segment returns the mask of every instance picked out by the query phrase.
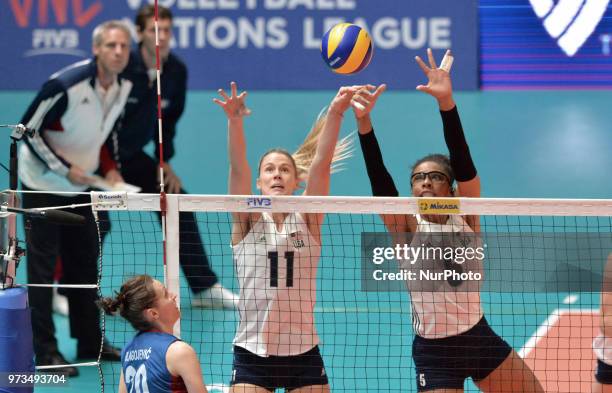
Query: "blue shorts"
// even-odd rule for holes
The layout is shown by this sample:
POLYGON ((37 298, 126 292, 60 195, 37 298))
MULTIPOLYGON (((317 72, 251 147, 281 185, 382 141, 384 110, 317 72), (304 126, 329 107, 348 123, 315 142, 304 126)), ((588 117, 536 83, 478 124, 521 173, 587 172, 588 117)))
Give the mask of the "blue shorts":
POLYGON ((328 385, 328 380, 318 346, 305 353, 299 355, 283 357, 274 356, 266 357, 261 357, 248 351, 241 347, 234 346, 233 371, 231 385, 240 384, 252 384, 273 391, 278 388, 285 388, 287 391, 311 385, 328 385))
POLYGON ((418 390, 420 392, 436 389, 463 389, 465 380, 470 377, 476 382, 485 378, 505 360, 513 349, 499 336, 493 331, 484 317, 469 330, 459 335, 437 339, 427 339, 416 335, 413 342, 413 357, 416 368, 416 378, 418 390))
POLYGON ((601 384, 612 384, 612 366, 605 363, 598 359, 597 362, 597 368, 595 373, 595 377, 597 381, 601 384))

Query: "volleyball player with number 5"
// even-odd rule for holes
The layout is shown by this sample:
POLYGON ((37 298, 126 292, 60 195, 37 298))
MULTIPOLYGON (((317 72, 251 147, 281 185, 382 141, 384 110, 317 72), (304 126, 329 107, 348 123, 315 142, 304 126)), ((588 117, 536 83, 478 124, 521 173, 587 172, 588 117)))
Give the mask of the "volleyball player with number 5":
MULTIPOLYGON (((268 213, 232 213, 232 245, 240 288, 239 303, 240 321, 234 341, 232 392, 246 393, 272 391, 279 387, 296 392, 329 392, 328 380, 318 347, 319 339, 315 328, 313 311, 316 299, 316 273, 321 251, 321 235, 320 228, 324 214, 268 213)), ((342 87, 333 99, 326 114, 318 119, 302 146, 293 156, 283 149, 273 149, 264 154, 259 163, 257 185, 262 195, 291 195, 299 189, 301 181, 305 181, 304 195, 328 195, 332 162, 345 157, 343 142, 336 147, 343 114, 349 106, 356 87, 342 87)), ((246 91, 238 95, 236 83, 232 82, 230 96, 220 89, 219 93, 223 100, 215 99, 215 103, 222 107, 228 119, 228 143, 230 163, 229 193, 235 195, 251 195, 251 170, 247 160, 243 120, 250 112, 245 105, 246 91)))
MULTIPOLYGON (((410 292, 415 335, 412 352, 416 368, 416 383, 419 392, 462 393, 465 380, 471 378, 483 392, 544 392, 534 374, 517 354, 488 324, 482 308, 478 283, 450 279, 445 282, 431 282, 407 283, 410 292)), ((439 68, 436 64, 431 49, 427 50, 429 66, 417 56, 416 61, 429 80, 427 85, 420 85, 416 89, 430 95, 438 101, 444 129, 444 137, 451 156, 432 154, 418 160, 409 174, 413 197, 444 198, 456 196, 480 197, 480 181, 467 144, 452 93, 452 86, 449 72, 452 64, 451 54, 448 50, 439 68)), ((477 235, 480 225, 478 216, 421 214, 407 215, 383 215, 382 218, 389 233, 413 233, 413 244, 433 243, 437 246, 452 246, 453 238, 479 242, 477 235)), ((377 196, 400 196, 391 176, 385 167, 369 114, 384 87, 380 86, 375 92, 362 88, 353 98, 353 106, 359 129, 360 141, 373 194, 377 196)), ((477 272, 483 262, 473 258, 464 261, 427 259, 420 256, 419 261, 410 261, 411 265, 437 269, 451 269, 458 272, 466 268, 477 272)))

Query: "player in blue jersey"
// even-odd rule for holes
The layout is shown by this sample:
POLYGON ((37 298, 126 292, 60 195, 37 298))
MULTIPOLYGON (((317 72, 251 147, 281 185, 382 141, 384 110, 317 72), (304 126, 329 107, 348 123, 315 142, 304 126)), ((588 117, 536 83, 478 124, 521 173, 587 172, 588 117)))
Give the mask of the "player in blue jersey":
POLYGON ((140 275, 127 280, 113 299, 109 297, 101 299, 99 303, 106 313, 112 314, 118 311, 138 332, 128 345, 126 345, 121 354, 122 368, 119 393, 136 392, 161 393, 206 392, 199 360, 193 348, 173 335, 173 327, 181 315, 176 303, 176 295, 167 290, 162 283, 147 275, 140 275))

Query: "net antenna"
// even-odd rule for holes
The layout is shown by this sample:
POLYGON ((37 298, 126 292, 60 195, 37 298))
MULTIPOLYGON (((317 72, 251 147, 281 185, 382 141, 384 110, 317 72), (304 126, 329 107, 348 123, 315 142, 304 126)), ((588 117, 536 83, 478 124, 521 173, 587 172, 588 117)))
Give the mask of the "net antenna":
POLYGON ((167 213, 165 186, 164 171, 163 141, 162 132, 162 109, 161 86, 161 65, 160 56, 159 33, 158 0, 155 0, 154 7, 155 44, 156 50, 156 71, 157 93, 157 108, 158 130, 159 162, 160 196, 161 222, 162 228, 163 250, 164 276, 164 282, 167 286, 166 235, 166 211, 167 213))
MULTIPOLYGON (((169 277, 176 277, 168 273, 168 245, 167 241, 168 235, 167 217, 168 203, 165 190, 164 156, 163 149, 163 131, 161 83, 161 62, 159 36, 159 7, 158 0, 155 0, 154 5, 155 46, 156 54, 156 70, 157 92, 157 108, 158 130, 159 160, 160 198, 160 206, 162 233, 163 251, 163 259, 164 285, 177 295, 177 304, 180 308, 180 290, 177 278, 169 281, 169 277)), ((176 323, 174 329, 174 334, 180 337, 180 318, 176 323)))

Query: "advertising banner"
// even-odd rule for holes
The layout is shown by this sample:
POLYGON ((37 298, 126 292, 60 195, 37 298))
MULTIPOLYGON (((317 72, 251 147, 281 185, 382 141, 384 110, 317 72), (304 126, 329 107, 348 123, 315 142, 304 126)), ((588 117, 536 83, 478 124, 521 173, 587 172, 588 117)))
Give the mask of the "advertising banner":
MULTIPOLYGON (((159 4, 170 8, 175 15, 173 49, 186 63, 190 71, 189 87, 193 89, 216 89, 235 79, 244 89, 334 89, 343 84, 370 83, 387 83, 391 89, 411 89, 423 82, 424 76, 414 61, 416 54, 424 57, 426 48, 431 46, 438 59, 448 47, 454 51, 453 83, 456 89, 478 89, 478 0, 445 1, 409 0, 159 0, 159 4), (354 76, 336 75, 327 68, 320 55, 321 38, 328 29, 340 22, 351 22, 365 27, 372 37, 374 48, 373 58, 367 69, 354 76)), ((153 1, 139 0, 7 0, 0 15, 1 48, 4 55, 1 67, 0 89, 37 89, 49 75, 67 65, 89 56, 91 52, 91 33, 97 24, 110 19, 123 19, 130 23, 141 6, 153 1)))

